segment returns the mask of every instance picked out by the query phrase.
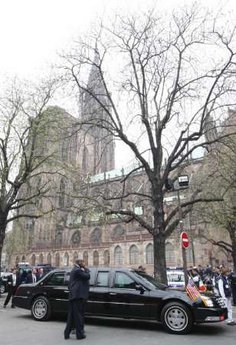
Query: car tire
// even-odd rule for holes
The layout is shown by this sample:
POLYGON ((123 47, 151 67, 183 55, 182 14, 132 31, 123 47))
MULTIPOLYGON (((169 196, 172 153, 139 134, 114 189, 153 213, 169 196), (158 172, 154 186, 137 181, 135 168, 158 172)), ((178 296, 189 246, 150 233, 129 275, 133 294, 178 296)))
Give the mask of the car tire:
POLYGON ((37 296, 33 302, 31 309, 31 313, 34 319, 38 321, 44 321, 48 320, 51 316, 51 307, 49 302, 47 298, 43 296, 37 296))
POLYGON ((193 326, 193 317, 190 310, 184 304, 179 302, 173 301, 174 302, 170 302, 163 307, 161 314, 161 321, 164 327, 169 333, 176 334, 188 334, 191 330, 193 326))
POLYGON ((1 294, 5 293, 6 289, 5 291, 5 287, 4 284, 1 284, 0 287, 0 292, 1 294))

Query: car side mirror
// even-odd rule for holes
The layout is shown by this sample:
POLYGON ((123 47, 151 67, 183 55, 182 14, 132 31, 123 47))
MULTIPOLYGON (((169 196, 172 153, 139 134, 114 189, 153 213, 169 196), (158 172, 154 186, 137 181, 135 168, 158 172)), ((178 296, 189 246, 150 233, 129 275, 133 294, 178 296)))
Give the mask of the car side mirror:
POLYGON ((138 284, 135 285, 136 290, 140 291, 141 294, 143 294, 145 290, 143 286, 138 284))

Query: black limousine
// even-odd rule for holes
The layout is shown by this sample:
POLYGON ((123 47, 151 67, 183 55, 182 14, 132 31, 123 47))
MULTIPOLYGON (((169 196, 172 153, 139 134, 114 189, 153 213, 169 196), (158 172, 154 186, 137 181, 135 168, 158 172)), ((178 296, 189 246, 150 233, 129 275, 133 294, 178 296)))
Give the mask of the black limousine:
MULTIPOLYGON (((150 320, 155 320, 163 325, 168 332, 176 334, 186 334, 190 332, 194 324, 199 323, 224 321, 227 317, 227 311, 221 299, 213 295, 203 296, 203 299, 199 299, 195 302, 189 298, 186 292, 177 290, 169 289, 164 285, 157 282, 153 277, 134 269, 114 268, 90 268, 91 277, 90 280, 90 290, 89 299, 86 308, 86 316, 91 316, 123 318, 150 320)), ((54 313, 66 313, 68 306, 68 285, 70 270, 58 269, 50 272, 38 282, 33 284, 23 284, 19 286, 12 302, 18 307, 30 310, 34 319, 41 321, 48 320, 54 313)))

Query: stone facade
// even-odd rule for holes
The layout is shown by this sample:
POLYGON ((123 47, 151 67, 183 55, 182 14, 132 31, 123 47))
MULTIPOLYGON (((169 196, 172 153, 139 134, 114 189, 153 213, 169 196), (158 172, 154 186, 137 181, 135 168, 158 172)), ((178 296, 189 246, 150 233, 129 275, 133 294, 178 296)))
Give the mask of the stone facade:
MULTIPOLYGON (((57 168, 61 168, 61 173, 53 176, 50 182, 53 186, 53 197, 41 200, 41 208, 48 209, 53 202, 57 210, 35 220, 29 219, 22 219, 13 225, 13 230, 20 227, 26 234, 26 247, 13 254, 9 266, 26 259, 32 266, 41 263, 49 263, 56 267, 71 266, 75 258, 82 258, 91 266, 105 265, 135 267, 142 265, 146 267, 148 272, 153 273, 153 246, 151 234, 141 227, 134 221, 127 223, 123 222, 121 218, 111 217, 104 218, 98 207, 89 212, 80 212, 80 207, 73 211, 76 201, 76 184, 81 176, 90 178, 90 188, 88 192, 98 200, 100 191, 115 192, 120 193, 120 181, 126 172, 114 170, 115 156, 115 147, 113 138, 103 130, 87 126, 81 130, 77 120, 60 108, 52 107, 47 112, 58 124, 49 131, 45 139, 44 154, 57 147, 58 153, 57 168), (48 139, 57 136, 53 143, 48 139), (59 115, 56 121, 54 114, 59 115), (63 136, 61 131, 63 126, 63 136), (69 166, 70 170, 65 169, 69 166)), ((187 257, 188 265, 207 264, 212 260, 219 257, 216 253, 217 249, 204 242, 201 236, 201 228, 194 216, 190 215, 184 221, 184 228, 189 230, 191 244, 187 251, 187 257)), ((166 242, 166 252, 167 266, 182 266, 180 233, 178 229, 166 242)), ((105 117, 103 110, 98 108, 87 94, 81 93, 81 118, 84 119, 93 116, 105 117)), ((135 173, 129 183, 131 190, 145 190, 149 188, 144 172, 135 173)), ((126 201, 124 207, 131 208, 140 214, 150 217, 149 204, 138 205, 134 198, 126 201)), ((92 71, 89 80, 93 92, 99 91, 100 98, 105 96, 99 80, 96 76, 96 71, 92 71)), ((170 192, 166 197, 165 202, 166 214, 172 205, 178 202, 177 192, 170 192)), ((201 166, 201 161, 191 161, 188 167, 188 175, 194 175, 201 166)), ((49 175, 45 175, 44 179, 50 179, 49 175)), ((217 260, 210 263, 217 264, 217 260)), ((117 207, 121 207, 120 203, 117 207)))

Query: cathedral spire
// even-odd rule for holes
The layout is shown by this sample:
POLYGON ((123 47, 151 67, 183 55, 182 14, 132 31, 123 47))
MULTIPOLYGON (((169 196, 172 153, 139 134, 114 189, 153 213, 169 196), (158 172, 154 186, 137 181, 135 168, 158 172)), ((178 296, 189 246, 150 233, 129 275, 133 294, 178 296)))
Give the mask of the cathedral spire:
POLYGON ((104 85, 101 67, 101 57, 96 46, 95 45, 93 62, 88 79, 87 88, 81 94, 81 117, 84 119, 92 119, 93 126, 90 125, 87 131, 90 135, 90 145, 86 145, 84 149, 83 162, 91 162, 85 164, 89 165, 89 169, 84 169, 95 175, 101 173, 114 169, 115 153, 114 139, 102 124, 109 123, 108 112, 111 112, 111 107, 109 104, 108 95, 104 85))

